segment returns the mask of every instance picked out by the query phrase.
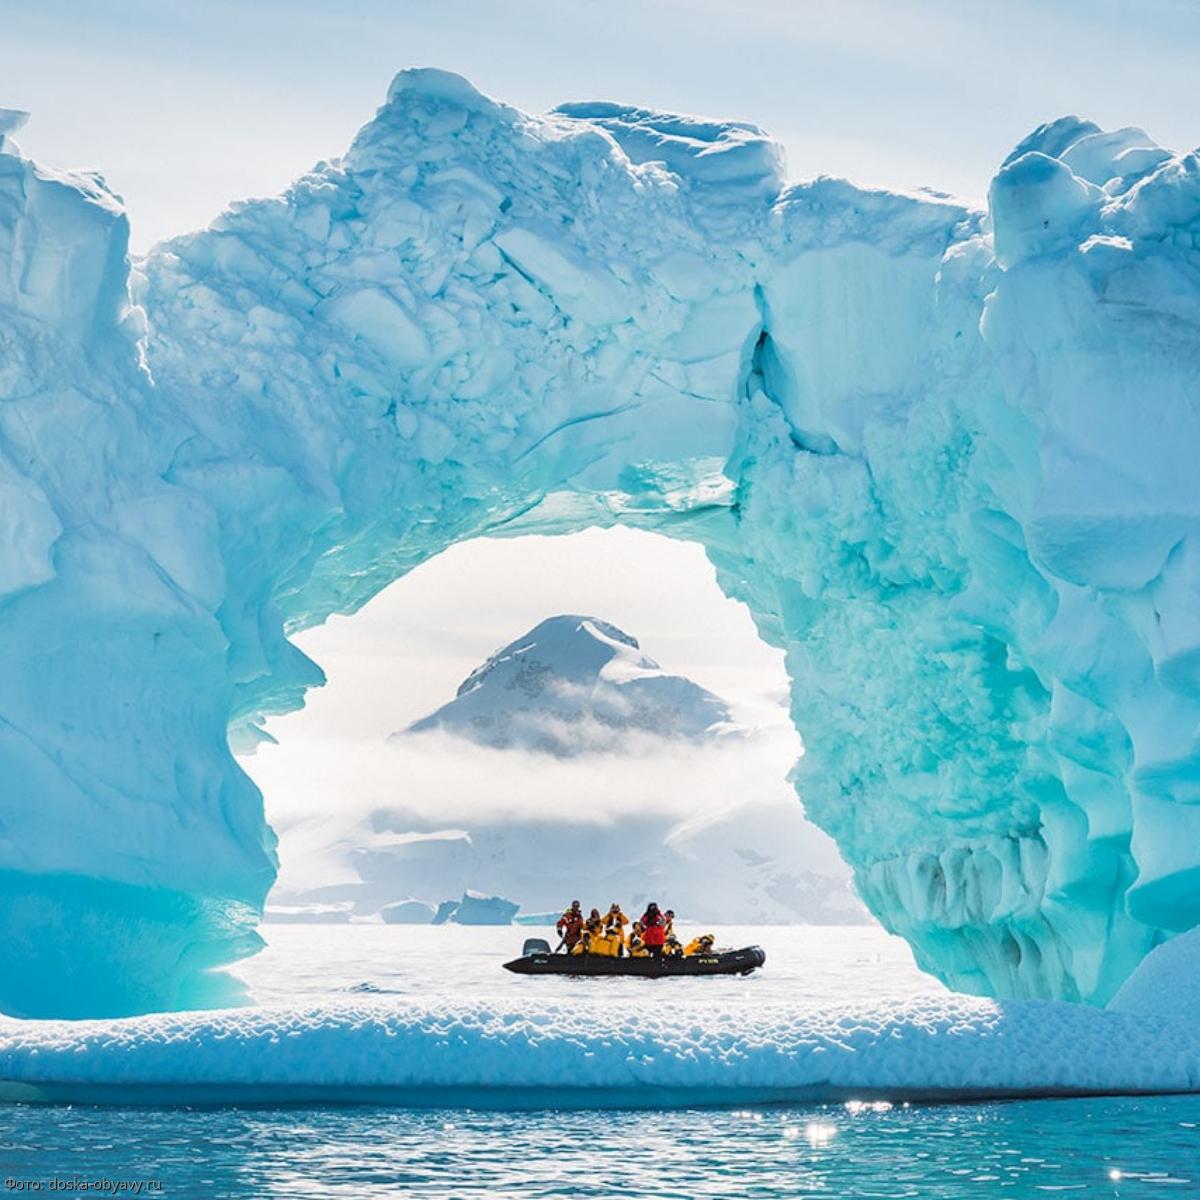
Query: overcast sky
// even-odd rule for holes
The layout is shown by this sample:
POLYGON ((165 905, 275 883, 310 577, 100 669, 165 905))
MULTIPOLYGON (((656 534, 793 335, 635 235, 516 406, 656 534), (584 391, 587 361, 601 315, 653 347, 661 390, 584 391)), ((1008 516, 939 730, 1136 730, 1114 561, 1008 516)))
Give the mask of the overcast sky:
POLYGON ((459 71, 492 94, 533 112, 566 100, 605 99, 755 121, 786 144, 792 176, 844 174, 863 182, 905 187, 926 185, 981 198, 1001 157, 1037 123, 1074 110, 1107 126, 1140 124, 1165 145, 1190 149, 1200 142, 1200 109, 1191 102, 1200 73, 1200 6, 1192 0, 955 0, 527 0, 506 4, 487 0, 0 0, 0 105, 31 109, 34 117, 19 139, 26 151, 54 165, 100 167, 130 206, 135 247, 206 224, 230 199, 276 192, 316 161, 338 155, 382 100, 396 70, 429 64, 459 71))

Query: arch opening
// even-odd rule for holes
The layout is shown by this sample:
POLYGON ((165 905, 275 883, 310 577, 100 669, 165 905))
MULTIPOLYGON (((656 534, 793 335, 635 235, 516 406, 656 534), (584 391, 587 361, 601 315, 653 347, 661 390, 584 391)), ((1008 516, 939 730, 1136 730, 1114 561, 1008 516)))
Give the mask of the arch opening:
POLYGON ((659 895, 687 919, 705 924, 854 924, 868 921, 832 842, 806 820, 787 776, 803 748, 788 718, 783 654, 762 643, 743 608, 723 597, 700 547, 615 528, 562 537, 485 540, 456 546, 394 584, 350 620, 336 619, 298 640, 330 678, 301 713, 269 725, 277 743, 242 762, 263 792, 268 820, 279 835, 280 874, 265 908, 267 921, 427 921, 469 890, 520 904, 521 920, 558 910, 575 894, 635 906, 659 895))

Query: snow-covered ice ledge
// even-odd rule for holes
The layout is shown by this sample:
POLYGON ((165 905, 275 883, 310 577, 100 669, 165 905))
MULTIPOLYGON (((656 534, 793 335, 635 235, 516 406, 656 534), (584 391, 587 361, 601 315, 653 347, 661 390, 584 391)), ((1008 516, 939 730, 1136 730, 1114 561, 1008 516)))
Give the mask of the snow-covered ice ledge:
POLYGON ((532 1010, 447 1004, 433 1007, 391 1005, 189 1013, 100 1022, 0 1022, 0 1100, 121 1103, 382 1102, 415 1106, 542 1107, 667 1106, 805 1100, 931 1100, 1200 1090, 1200 1036, 1194 1028, 1059 1002, 1004 1002, 940 995, 924 1000, 832 1011, 766 1005, 733 1017, 663 1004, 631 1021, 611 1005, 534 1006, 532 1010))
POLYGON ((1156 950, 1145 960, 1107 1009, 1055 1001, 996 1001, 937 992, 897 1002, 824 1007, 766 1003, 729 1010, 693 991, 686 1001, 664 995, 573 996, 567 1001, 529 995, 500 1002, 362 1003, 163 1014, 106 1021, 29 1021, 0 1018, 0 1102, 163 1103, 331 1102, 502 1108, 726 1105, 777 1101, 940 1100, 1200 1091, 1200 1028, 1194 1015, 1194 982, 1200 975, 1199 929, 1156 950))
POLYGON ((870 907, 952 986, 996 995, 1107 999, 1153 944, 1200 921, 1200 540, 1200 159, 1160 149, 1140 130, 1105 131, 1072 117, 1039 128, 1000 166, 984 213, 935 194, 895 195, 824 178, 787 184, 778 147, 757 128, 595 103, 524 115, 440 71, 405 71, 343 158, 320 164, 281 197, 236 205, 210 229, 163 244, 129 270, 126 215, 101 178, 48 171, 19 156, 16 113, 0 118, 0 935, 6 950, 0 1009, 18 1014, 100 1016, 213 1002, 206 968, 248 952, 276 863, 259 796, 228 748, 253 741, 262 714, 293 708, 323 676, 286 634, 358 607, 394 578, 463 537, 622 522, 704 543, 726 591, 748 603, 763 637, 786 648, 794 716, 809 748, 796 780, 811 815, 835 836, 870 907))

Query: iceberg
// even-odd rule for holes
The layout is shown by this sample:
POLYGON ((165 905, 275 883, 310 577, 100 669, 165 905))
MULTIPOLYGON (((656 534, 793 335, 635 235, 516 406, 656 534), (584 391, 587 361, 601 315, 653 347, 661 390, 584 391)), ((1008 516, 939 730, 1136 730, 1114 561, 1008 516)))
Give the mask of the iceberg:
POLYGON ((258 793, 233 756, 262 738, 264 714, 293 710, 324 676, 288 636, 358 606, 418 564, 460 539, 623 523, 704 544, 725 592, 748 605, 763 639, 786 650, 794 720, 807 746, 794 778, 810 816, 835 838, 871 911, 912 944, 919 963, 959 990, 1106 1002, 1152 948, 1200 922, 1200 494, 1193 483, 1200 440, 1200 158, 1069 116, 1036 129, 999 168, 984 212, 933 192, 898 195, 827 178, 787 183, 779 147, 757 128, 594 102, 525 115, 439 70, 403 71, 344 156, 318 164, 282 196, 236 204, 209 229, 169 241, 131 265, 125 213, 99 175, 57 172, 24 159, 13 138, 22 114, 0 116, 0 933, 7 951, 0 1010, 28 1016, 104 1016, 215 1002, 212 968, 249 952, 277 859, 258 793))
POLYGON ((1152 1020, 1170 1020, 1184 1027, 1195 1024, 1195 984, 1200 975, 1200 928, 1195 928, 1156 947, 1136 968, 1106 1007, 1111 1011, 1152 1020))
POLYGON ((469 925, 510 925, 519 909, 519 904, 496 895, 487 895, 469 890, 464 892, 450 919, 458 924, 469 925))
MULTIPOLYGON (((488 895, 467 889, 457 901, 443 900, 431 914, 430 924, 439 925, 449 922, 466 925, 506 926, 511 924, 521 905, 497 895, 488 895)), ((386 906, 385 913, 394 906, 386 906)))
POLYGON ((518 913, 513 919, 513 924, 523 926, 553 927, 562 913, 552 910, 551 911, 531 913, 518 913))
POLYGON ((435 912, 433 906, 416 899, 409 899, 386 904, 379 911, 379 916, 385 924, 409 924, 428 925, 433 923, 435 912))

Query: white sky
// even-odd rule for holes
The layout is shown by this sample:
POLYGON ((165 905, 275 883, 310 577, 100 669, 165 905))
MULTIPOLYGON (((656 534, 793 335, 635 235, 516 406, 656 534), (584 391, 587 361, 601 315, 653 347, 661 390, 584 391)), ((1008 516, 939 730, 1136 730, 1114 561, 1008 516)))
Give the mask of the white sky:
POLYGON ((277 192, 316 161, 338 155, 382 100, 391 76, 405 66, 432 65, 460 71, 489 93, 534 112, 566 100, 609 99, 755 121, 784 142, 794 178, 833 173, 892 186, 926 185, 981 198, 1001 157, 1037 123, 1073 111, 1109 126, 1140 124, 1165 145, 1188 149, 1200 142, 1200 109, 1192 102, 1200 72, 1200 6, 1191 0, 1004 0, 517 0, 149 0, 0 0, 0 105, 31 109, 34 118, 19 138, 25 151, 58 167, 99 167, 130 207, 135 248, 207 223, 231 199, 277 192))

